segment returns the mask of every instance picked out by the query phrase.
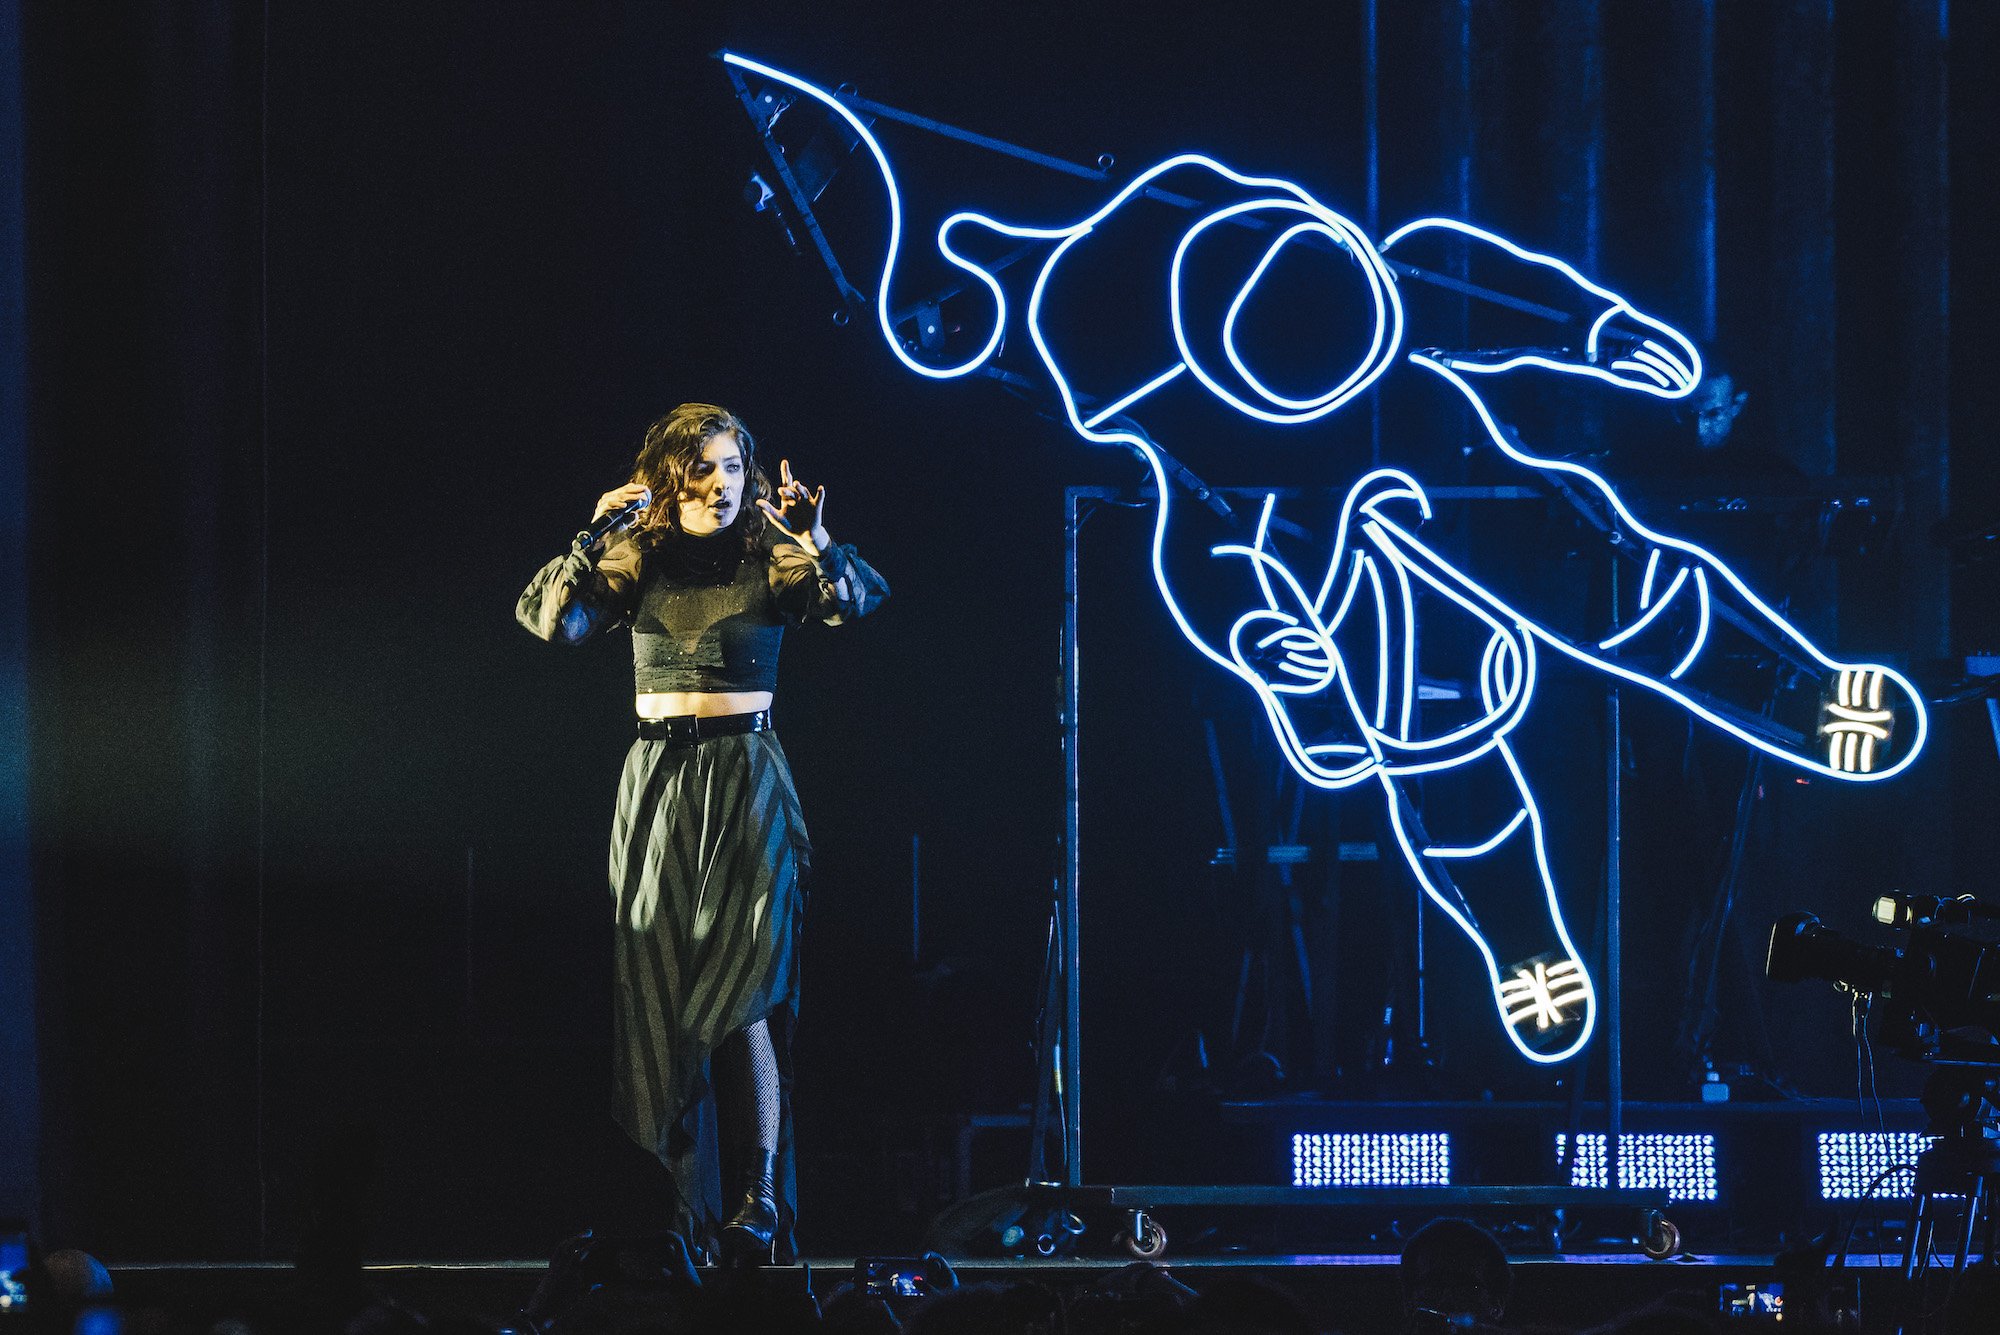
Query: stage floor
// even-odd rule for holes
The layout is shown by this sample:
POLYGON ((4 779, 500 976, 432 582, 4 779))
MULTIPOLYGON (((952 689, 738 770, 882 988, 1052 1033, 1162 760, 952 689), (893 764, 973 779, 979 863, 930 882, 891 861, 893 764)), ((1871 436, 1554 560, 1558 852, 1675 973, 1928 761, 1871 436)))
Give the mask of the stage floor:
MULTIPOLYGON (((1755 1254, 1684 1256, 1660 1262, 1629 1251, 1514 1258, 1509 1322, 1581 1328, 1662 1299, 1715 1310, 1725 1286, 1768 1285, 1779 1275, 1775 1256, 1755 1254)), ((1251 1279, 1288 1292, 1327 1329, 1361 1330, 1393 1327, 1400 1305, 1396 1256, 1364 1253, 1312 1254, 1212 1256, 1168 1261, 1159 1268, 1198 1292, 1251 1279)), ((167 1312, 179 1323, 285 1314, 295 1300, 297 1277, 289 1263, 123 1263, 110 1267, 121 1305, 167 1312)), ((549 1266, 545 1259, 507 1259, 466 1262, 401 1261, 368 1265, 364 1275, 371 1292, 433 1319, 470 1318, 497 1326, 513 1322, 549 1266)), ((1131 1264, 1108 1260, 965 1260, 952 1262, 961 1284, 1030 1280, 1067 1296, 1106 1286, 1131 1264)), ((854 1272, 856 1257, 827 1256, 753 1272, 701 1272, 704 1284, 754 1285, 773 1294, 812 1295, 824 1304, 854 1272)), ((1900 1256, 1864 1253, 1847 1257, 1847 1274, 1826 1276, 1868 1305, 1871 1292, 1884 1292, 1898 1281, 1900 1256)))

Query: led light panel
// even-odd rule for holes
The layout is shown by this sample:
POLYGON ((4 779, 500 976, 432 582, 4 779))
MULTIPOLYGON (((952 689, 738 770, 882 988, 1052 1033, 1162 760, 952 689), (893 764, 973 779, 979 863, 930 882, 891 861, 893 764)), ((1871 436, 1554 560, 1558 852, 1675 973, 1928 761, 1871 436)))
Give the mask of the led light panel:
POLYGON ((1897 1165, 1914 1165, 1918 1155, 1929 1146, 1931 1138, 1919 1132, 1838 1131, 1818 1133, 1819 1182, 1823 1200, 1854 1200, 1868 1193, 1871 1198, 1910 1198, 1914 1193, 1914 1170, 1888 1173, 1878 1184, 1875 1179, 1897 1165))
POLYGON ((1293 1136, 1293 1186, 1300 1187, 1448 1186, 1450 1165, 1450 1135, 1442 1132, 1415 1133, 1298 1133, 1293 1136))
MULTIPOLYGON (((1715 1138, 1712 1134, 1623 1133, 1620 1140, 1619 1187, 1626 1189, 1663 1189, 1678 1201, 1715 1201, 1718 1197, 1715 1138)), ((1602 1187, 1607 1186, 1606 1136, 1601 1133, 1580 1134, 1570 1179, 1573 1186, 1602 1187)), ((1558 1133, 1555 1140, 1558 1159, 1564 1154, 1567 1134, 1558 1133)))

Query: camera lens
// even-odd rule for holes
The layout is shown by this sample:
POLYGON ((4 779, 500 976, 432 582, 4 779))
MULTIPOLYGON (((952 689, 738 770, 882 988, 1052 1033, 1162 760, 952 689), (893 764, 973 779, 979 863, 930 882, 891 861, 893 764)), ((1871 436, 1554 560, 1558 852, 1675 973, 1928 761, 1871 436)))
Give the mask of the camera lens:
POLYGON ((1775 982, 1792 982, 1813 978, 1847 985, 1857 991, 1871 993, 1887 992, 1900 951, 1894 948, 1863 945, 1823 926, 1814 914, 1800 912, 1781 918, 1772 928, 1765 975, 1775 982))

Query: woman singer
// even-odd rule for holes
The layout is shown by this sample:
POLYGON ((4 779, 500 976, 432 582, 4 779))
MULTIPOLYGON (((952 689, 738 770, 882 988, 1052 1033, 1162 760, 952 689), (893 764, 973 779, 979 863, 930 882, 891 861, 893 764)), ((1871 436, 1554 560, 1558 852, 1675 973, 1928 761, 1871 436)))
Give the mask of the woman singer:
POLYGON ((889 593, 883 579, 847 546, 833 544, 824 525, 825 492, 795 479, 785 461, 775 490, 757 463, 754 439, 738 418, 713 404, 680 405, 647 430, 630 482, 600 497, 593 529, 539 572, 518 600, 516 620, 543 640, 575 645, 619 623, 632 627, 638 736, 626 757, 615 807, 609 865, 615 912, 615 1110, 623 1129, 664 1163, 673 1179, 677 1228, 728 1263, 788 1262, 795 1252, 789 1046, 798 1003, 798 952, 810 844, 787 762, 770 721, 783 630, 810 619, 832 624, 872 612, 889 593), (714 1135, 705 1130, 704 1102, 713 1090, 714 1135), (631 528, 594 536, 608 518, 631 528))

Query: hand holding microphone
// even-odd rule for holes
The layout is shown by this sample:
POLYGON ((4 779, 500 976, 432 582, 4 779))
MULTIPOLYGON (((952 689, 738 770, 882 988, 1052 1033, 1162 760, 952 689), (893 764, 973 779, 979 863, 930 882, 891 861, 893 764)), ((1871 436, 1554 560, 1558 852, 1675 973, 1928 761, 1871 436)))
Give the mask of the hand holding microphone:
POLYGON ((600 497, 590 526, 577 534, 574 546, 578 552, 587 552, 607 537, 631 525, 651 501, 651 492, 642 484, 634 482, 605 493, 600 497))

